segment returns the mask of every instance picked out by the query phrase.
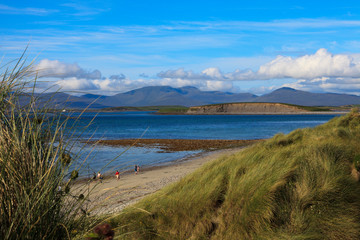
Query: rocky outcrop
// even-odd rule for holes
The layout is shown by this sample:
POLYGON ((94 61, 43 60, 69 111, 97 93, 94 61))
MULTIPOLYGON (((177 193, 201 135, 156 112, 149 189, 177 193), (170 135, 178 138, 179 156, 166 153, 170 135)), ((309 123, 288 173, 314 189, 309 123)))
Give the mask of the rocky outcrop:
POLYGON ((309 111, 302 109, 298 107, 279 103, 232 103, 228 104, 220 104, 192 107, 185 113, 188 114, 245 114, 287 114, 304 113, 309 111))

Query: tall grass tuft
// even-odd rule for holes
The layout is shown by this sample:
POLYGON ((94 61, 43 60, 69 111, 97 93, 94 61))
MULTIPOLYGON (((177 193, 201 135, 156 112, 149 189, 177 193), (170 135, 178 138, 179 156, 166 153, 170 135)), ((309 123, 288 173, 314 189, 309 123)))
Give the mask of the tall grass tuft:
POLYGON ((67 123, 68 118, 56 113, 44 104, 42 108, 39 108, 39 101, 33 91, 36 80, 36 74, 32 69, 31 63, 27 66, 22 56, 11 69, 3 67, 0 82, 0 239, 69 239, 87 228, 89 224, 84 207, 84 195, 74 196, 70 195, 71 182, 77 177, 77 172, 69 173, 69 168, 72 162, 71 153, 71 145, 68 138, 69 134, 67 123))
POLYGON ((279 134, 271 139, 257 144, 236 154, 213 161, 180 181, 144 199, 132 207, 126 209, 120 214, 114 216, 111 223, 125 239, 335 239, 360 239, 360 185, 359 181, 360 143, 360 113, 355 110, 345 116, 335 118, 325 124, 312 129, 297 130, 287 135, 279 134))

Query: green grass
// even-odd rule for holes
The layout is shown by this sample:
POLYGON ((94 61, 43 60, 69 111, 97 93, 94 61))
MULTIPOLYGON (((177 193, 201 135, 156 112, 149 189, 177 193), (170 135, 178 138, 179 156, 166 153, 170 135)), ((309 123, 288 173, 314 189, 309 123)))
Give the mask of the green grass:
POLYGON ((39 100, 30 92, 34 90, 37 75, 32 69, 31 63, 27 66, 23 57, 11 68, 2 67, 0 77, 0 239, 68 239, 85 233, 94 224, 94 219, 89 218, 86 211, 86 192, 79 192, 77 196, 70 193, 72 184, 78 176, 78 167, 73 172, 68 171, 80 153, 72 153, 72 138, 74 126, 69 124, 69 118, 55 113, 50 113, 50 108, 45 106, 39 110, 36 106, 39 100), (25 93, 29 98, 29 102, 24 105, 20 105, 20 99, 25 93))
POLYGON ((304 106, 292 104, 283 104, 286 105, 296 107, 307 111, 322 112, 330 112, 332 111, 331 107, 328 107, 324 106, 326 107, 310 106, 304 106))
POLYGON ((210 163, 178 182, 144 199, 135 205, 112 217, 110 221, 111 225, 116 228, 118 238, 123 239, 360 239, 360 185, 351 174, 354 164, 358 164, 360 152, 360 115, 356 110, 347 115, 333 119, 325 124, 312 129, 296 130, 287 135, 279 134, 272 138, 233 155, 224 157, 210 163))
POLYGON ((182 106, 149 106, 135 107, 131 107, 125 106, 123 107, 113 107, 105 108, 98 110, 90 110, 93 111, 108 112, 108 111, 112 112, 113 111, 156 111, 160 113, 177 112, 184 112, 189 108, 182 106))
POLYGON ((188 107, 180 106, 166 106, 162 108, 161 108, 156 112, 162 114, 181 113, 185 113, 189 108, 188 107))

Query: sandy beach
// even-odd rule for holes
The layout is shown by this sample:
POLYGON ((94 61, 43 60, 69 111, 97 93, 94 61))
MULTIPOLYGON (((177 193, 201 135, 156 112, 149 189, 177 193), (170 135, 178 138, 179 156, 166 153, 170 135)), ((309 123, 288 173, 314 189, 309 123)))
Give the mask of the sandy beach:
POLYGON ((169 184, 177 181, 186 175, 192 172, 206 163, 216 159, 224 155, 232 154, 241 150, 244 148, 234 148, 232 149, 227 149, 210 152, 207 152, 201 155, 182 162, 177 162, 173 164, 165 166, 153 167, 146 169, 142 169, 138 174, 132 173, 122 173, 119 180, 116 179, 115 175, 106 177, 101 181, 99 180, 92 180, 87 183, 77 184, 72 188, 78 191, 90 191, 88 211, 93 215, 101 213, 112 213, 121 211, 125 207, 138 201, 144 197, 159 190, 163 187, 169 184))

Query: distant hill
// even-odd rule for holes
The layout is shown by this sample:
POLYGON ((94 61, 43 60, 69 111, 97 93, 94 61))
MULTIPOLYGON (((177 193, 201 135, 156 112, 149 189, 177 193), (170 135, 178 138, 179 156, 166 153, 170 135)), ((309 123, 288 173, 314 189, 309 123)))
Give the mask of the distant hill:
POLYGON ((235 93, 215 91, 201 91, 194 87, 173 88, 168 86, 155 86, 153 87, 146 87, 134 90, 124 93, 117 94, 113 96, 109 96, 99 100, 98 103, 104 105, 113 107, 120 106, 145 106, 168 105, 172 105, 193 106, 200 105, 217 103, 240 102, 250 101, 254 100, 257 96, 249 93, 235 93))
POLYGON ((122 107, 159 106, 179 105, 188 107, 224 103, 249 102, 259 102, 282 103, 306 106, 338 106, 360 104, 360 97, 353 95, 329 93, 314 93, 287 88, 280 88, 268 94, 259 96, 249 93, 236 93, 216 91, 202 91, 194 87, 189 87, 175 88, 167 86, 153 86, 151 87, 145 87, 122 93, 111 96, 107 96, 91 94, 87 94, 80 96, 74 96, 64 93, 56 93, 53 97, 53 93, 42 94, 41 98, 45 101, 51 99, 52 103, 58 108, 84 108, 91 104, 90 108, 97 109, 112 107, 122 107))
POLYGON ((360 97, 355 95, 340 94, 332 93, 314 93, 292 89, 293 88, 280 88, 270 93, 256 98, 253 102, 271 102, 292 104, 306 106, 339 106, 356 104, 360 104, 360 97))
MULTIPOLYGON (((102 108, 106 107, 95 102, 93 103, 93 99, 87 99, 83 97, 79 97, 70 95, 65 93, 57 92, 59 93, 53 93, 37 94, 35 93, 33 97, 37 98, 36 99, 36 104, 38 108, 44 108, 42 107, 51 108, 61 109, 66 108, 78 108, 83 109, 89 106, 90 104, 91 108, 102 108)), ((20 105, 24 106, 30 102, 31 95, 27 93, 26 93, 19 97, 19 101, 20 105)))
MULTIPOLYGON (((89 93, 87 96, 79 96, 81 97, 71 95, 64 93, 59 92, 57 93, 48 93, 39 95, 35 95, 39 99, 37 102, 40 107, 47 105, 52 108, 78 108, 83 109, 89 106, 91 107, 89 108, 104 108, 107 106, 102 105, 96 100, 97 98, 101 99, 103 96, 92 95, 91 98, 89 93)), ((25 103, 29 101, 28 97, 26 96, 25 96, 21 98, 21 102, 25 103)))
POLYGON ((102 99, 106 98, 106 96, 94 94, 85 94, 80 97, 82 98, 95 100, 98 99, 102 99))
POLYGON ((211 115, 220 114, 296 114, 306 112, 310 112, 304 109, 293 105, 289 105, 280 103, 227 103, 225 104, 218 104, 208 105, 202 106, 190 107, 186 113, 187 114, 197 114, 195 115, 202 114, 207 115, 207 114, 211 115))
POLYGON ((153 106, 170 105, 195 106, 222 103, 247 102, 264 102, 283 103, 307 106, 339 106, 356 104, 360 104, 360 97, 353 95, 330 93, 314 93, 292 89, 293 88, 281 88, 262 96, 258 96, 248 93, 235 93, 215 91, 201 91, 194 87, 173 88, 168 86, 154 86, 152 87, 146 87, 110 96, 101 97, 95 102, 98 104, 111 107, 124 106, 153 106))

